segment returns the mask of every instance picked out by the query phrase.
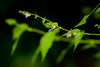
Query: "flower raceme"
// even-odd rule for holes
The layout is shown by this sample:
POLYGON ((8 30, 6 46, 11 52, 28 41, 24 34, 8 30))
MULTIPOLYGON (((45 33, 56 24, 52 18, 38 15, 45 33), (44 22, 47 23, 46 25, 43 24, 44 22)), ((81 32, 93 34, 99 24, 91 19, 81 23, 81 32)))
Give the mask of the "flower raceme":
POLYGON ((74 36, 78 34, 72 30, 73 31, 67 32, 69 33, 65 36, 68 38, 71 38, 69 37, 74 36))

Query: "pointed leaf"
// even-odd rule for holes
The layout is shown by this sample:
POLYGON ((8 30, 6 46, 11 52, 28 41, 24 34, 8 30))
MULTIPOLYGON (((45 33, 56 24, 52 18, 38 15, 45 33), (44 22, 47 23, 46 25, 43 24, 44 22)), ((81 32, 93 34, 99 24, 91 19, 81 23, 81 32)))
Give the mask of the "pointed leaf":
POLYGON ((15 39, 20 38, 21 34, 28 29, 28 25, 24 23, 20 24, 15 27, 14 26, 13 33, 13 39, 15 39))
POLYGON ((36 62, 36 58, 37 59, 40 52, 40 45, 39 45, 36 50, 32 57, 31 63, 34 64, 36 62))
POLYGON ((60 55, 58 57, 56 62, 57 62, 58 65, 63 59, 66 54, 71 48, 73 45, 72 43, 67 46, 66 47, 66 48, 62 50, 60 55))
POLYGON ((51 47, 55 37, 55 33, 51 31, 51 32, 46 33, 40 40, 40 45, 42 57, 42 62, 44 60, 48 52, 51 47))
POLYGON ((18 22, 14 19, 5 19, 5 22, 9 25, 14 25, 18 22))
POLYGON ((95 14, 99 12, 100 12, 100 7, 93 13, 95 14))
POLYGON ((11 57, 14 53, 16 48, 21 35, 22 35, 22 33, 28 29, 28 25, 24 23, 23 23, 21 24, 20 24, 13 29, 13 38, 15 41, 15 42, 12 47, 11 53, 11 57))
POLYGON ((84 31, 78 33, 77 34, 74 39, 74 43, 75 47, 74 45, 74 51, 75 51, 78 45, 84 34, 84 31))
POLYGON ((90 15, 85 15, 81 21, 74 27, 76 27, 80 26, 86 23, 86 21, 89 16, 90 15))
POLYGON ((11 56, 13 56, 14 53, 18 43, 19 39, 20 38, 16 39, 15 43, 13 44, 11 52, 11 56))

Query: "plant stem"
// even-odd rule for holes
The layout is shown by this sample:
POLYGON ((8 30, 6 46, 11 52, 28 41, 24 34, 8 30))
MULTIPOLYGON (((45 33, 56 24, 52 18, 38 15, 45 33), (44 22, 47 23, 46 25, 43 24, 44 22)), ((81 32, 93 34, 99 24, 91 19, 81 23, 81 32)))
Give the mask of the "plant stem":
POLYGON ((85 33, 85 35, 89 35, 100 36, 100 34, 92 33, 85 33))
POLYGON ((93 13, 100 5, 100 3, 88 14, 89 16, 93 14, 93 13))
MULTIPOLYGON (((100 40, 89 39, 87 40, 82 40, 79 42, 83 44, 90 43, 92 41, 96 44, 100 44, 100 40)), ((33 32, 44 35, 46 32, 43 31, 38 29, 32 28, 29 27, 27 31, 32 32, 33 32)), ((65 38, 61 38, 60 36, 56 36, 55 41, 59 41, 68 42, 74 42, 72 38, 72 40, 65 38)), ((85 35, 100 35, 100 34, 89 33, 85 33, 85 35)))

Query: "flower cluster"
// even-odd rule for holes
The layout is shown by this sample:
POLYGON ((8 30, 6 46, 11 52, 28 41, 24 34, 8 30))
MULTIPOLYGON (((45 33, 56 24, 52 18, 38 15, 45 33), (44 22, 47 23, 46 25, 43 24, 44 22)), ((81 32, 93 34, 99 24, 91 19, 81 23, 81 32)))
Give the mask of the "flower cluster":
POLYGON ((78 33, 74 32, 73 33, 73 29, 70 33, 68 33, 66 37, 69 38, 74 35, 74 36, 78 33))

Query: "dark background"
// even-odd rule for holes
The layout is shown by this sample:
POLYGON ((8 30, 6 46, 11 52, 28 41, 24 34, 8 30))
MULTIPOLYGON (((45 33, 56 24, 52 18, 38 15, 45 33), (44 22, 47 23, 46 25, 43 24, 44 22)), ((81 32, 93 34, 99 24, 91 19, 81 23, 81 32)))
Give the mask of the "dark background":
MULTIPOLYGON (((46 16, 49 20, 58 22, 60 26, 61 26, 67 29, 73 28, 81 19, 84 16, 81 11, 82 7, 87 6, 91 6, 93 10, 93 7, 94 9, 99 2, 100 4, 99 0, 31 0, 33 1, 29 0, 25 1, 26 0, 0 0, 0 67, 23 67, 24 64, 25 63, 23 62, 28 60, 23 59, 23 61, 21 61, 23 64, 22 66, 16 66, 18 65, 17 61, 16 63, 12 63, 16 61, 12 60, 18 56, 18 54, 24 55, 21 58, 24 56, 24 58, 28 58, 26 57, 31 54, 36 48, 39 43, 39 38, 40 40, 41 35, 34 33, 29 32, 25 32, 22 36, 19 42, 18 48, 17 49, 15 53, 15 56, 11 58, 9 57, 11 49, 12 43, 13 45, 12 36, 12 32, 13 26, 11 26, 11 27, 6 24, 4 20, 8 18, 15 18, 19 23, 24 22, 25 22, 30 25, 29 26, 40 29, 46 31, 48 30, 44 28, 41 23, 41 20, 34 21, 34 17, 30 17, 27 19, 22 15, 18 14, 18 11, 21 10, 25 10, 30 12, 35 13, 35 12, 41 16, 44 17, 46 16)), ((52 46, 51 55, 53 51, 55 54, 51 56, 52 55, 46 57, 50 58, 48 63, 53 67, 66 67, 66 63, 70 65, 71 65, 71 63, 75 64, 78 67, 94 67, 96 62, 100 62, 98 61, 96 61, 91 58, 91 53, 92 55, 95 51, 96 53, 96 49, 91 49, 86 51, 82 51, 78 49, 77 49, 76 53, 73 54, 72 50, 71 50, 62 62, 61 64, 56 65, 54 60, 56 60, 56 56, 58 55, 60 50, 63 49, 63 48, 66 44, 67 43, 58 42, 59 46, 58 45, 53 47, 52 46), (64 44, 64 46, 61 46, 61 44, 64 44), (62 48, 58 48, 61 47, 62 47, 62 48)), ((80 28, 86 31, 87 32, 97 32, 98 34, 98 30, 94 27, 94 24, 99 23, 100 20, 96 20, 91 17, 88 19, 88 23, 78 28, 80 28)), ((46 62, 46 61, 41 65, 45 66, 46 62)), ((88 36, 94 38, 98 38, 100 37, 96 37, 88 36)), ((26 65, 26 67, 29 67, 27 64, 26 65)), ((49 67, 48 64, 47 66, 49 67)), ((74 67, 76 66, 71 66, 74 67)), ((19 57, 18 59, 20 59, 19 57)), ((24 62, 26 63, 28 62, 24 62)))

